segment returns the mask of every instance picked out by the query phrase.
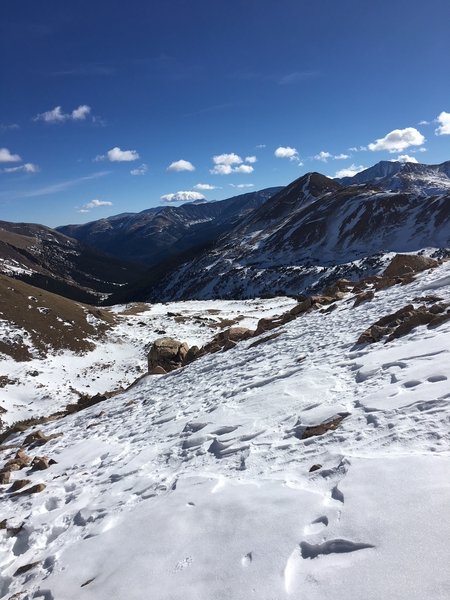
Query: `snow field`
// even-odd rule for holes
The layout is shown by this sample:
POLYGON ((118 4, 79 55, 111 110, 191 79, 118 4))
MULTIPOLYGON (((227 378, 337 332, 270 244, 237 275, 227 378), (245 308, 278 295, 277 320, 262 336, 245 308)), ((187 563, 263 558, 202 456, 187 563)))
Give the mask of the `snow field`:
MULTIPOLYGON (((336 311, 308 313, 280 328, 282 335, 250 349, 251 339, 229 351, 203 357, 187 367, 164 376, 148 376, 126 392, 92 408, 43 427, 46 433, 64 434, 29 454, 46 454, 58 461, 49 470, 27 474, 33 483, 45 482, 46 489, 39 494, 15 498, 3 492, 2 515, 11 527, 25 524, 17 536, 2 536, 0 598, 20 593, 19 599, 69 600, 73 599, 232 600, 327 600, 380 600, 446 600, 450 597, 449 552, 450 525, 447 515, 450 498, 449 466, 450 322, 432 330, 421 327, 392 342, 356 348, 355 341, 371 323, 409 303, 415 297, 432 293, 450 301, 450 263, 418 276, 414 283, 377 292, 374 300, 352 309, 352 297, 338 302, 336 311), (339 413, 348 413, 337 430, 301 440, 302 427, 318 424, 339 413), (13 576, 18 567, 40 561, 24 575, 13 576), (323 465, 310 473, 313 464, 323 465)), ((152 309, 180 311, 191 302, 152 309)), ((8 441, 19 444, 23 435, 8 441)))

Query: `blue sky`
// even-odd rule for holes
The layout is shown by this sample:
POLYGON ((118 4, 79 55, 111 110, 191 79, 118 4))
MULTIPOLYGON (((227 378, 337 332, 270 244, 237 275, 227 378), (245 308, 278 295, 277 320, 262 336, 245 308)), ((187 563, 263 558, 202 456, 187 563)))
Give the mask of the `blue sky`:
POLYGON ((308 171, 319 171, 330 176, 367 167, 379 161, 396 159, 435 163, 450 159, 450 3, 446 0, 377 0, 231 0, 221 3, 210 0, 166 0, 158 2, 102 0, 92 1, 19 0, 3 4, 0 26, 1 66, 0 123, 0 219, 36 222, 52 225, 89 221, 109 215, 202 196, 216 200, 254 189, 286 184, 308 171))

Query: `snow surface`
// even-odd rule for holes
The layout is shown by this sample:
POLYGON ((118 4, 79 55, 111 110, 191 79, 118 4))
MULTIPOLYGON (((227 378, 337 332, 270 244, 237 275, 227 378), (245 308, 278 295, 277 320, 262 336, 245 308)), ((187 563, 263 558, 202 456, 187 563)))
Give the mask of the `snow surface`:
MULTIPOLYGON (((414 283, 377 292, 374 300, 354 308, 351 296, 339 302, 332 313, 311 312, 281 327, 281 335, 252 348, 250 339, 230 351, 203 357, 187 367, 164 376, 147 376, 126 392, 96 406, 43 427, 46 433, 64 434, 29 454, 46 454, 58 462, 45 471, 26 473, 29 480, 48 486, 40 494, 14 498, 3 493, 2 514, 10 526, 24 525, 17 537, 2 533, 0 598, 63 600, 142 600, 328 600, 447 600, 450 596, 449 550, 450 527, 449 432, 450 322, 432 330, 421 327, 389 343, 355 347, 355 340, 371 323, 430 291, 450 301, 450 262, 436 270, 419 275, 414 283), (301 441, 294 434, 305 426, 317 424, 339 413, 350 413, 335 431, 301 441), (40 561, 25 574, 13 576, 19 567, 40 561), (318 463, 322 468, 309 474, 310 467, 318 463)), ((187 304, 153 307, 152 311, 179 310, 187 304)), ((19 444, 23 435, 7 441, 19 444)), ((205 302, 202 310, 218 304, 205 302)))
MULTIPOLYGON (((235 319, 242 316, 237 325, 256 329, 257 321, 263 317, 269 317, 287 310, 295 304, 294 299, 285 297, 262 300, 208 302, 194 301, 169 304, 142 305, 142 311, 137 314, 126 314, 133 309, 133 305, 117 305, 110 310, 120 316, 120 320, 104 341, 91 340, 95 345, 95 349, 82 355, 67 351, 55 353, 49 352, 47 358, 41 359, 34 350, 29 333, 0 318, 0 340, 11 341, 16 339, 24 341, 36 359, 22 363, 0 354, 0 377, 7 376, 11 383, 0 389, 0 406, 8 411, 0 416, 4 422, 10 424, 18 420, 48 415, 78 400, 80 393, 92 395, 127 387, 147 370, 147 350, 156 338, 164 336, 175 337, 199 346, 207 342, 221 329, 216 326, 223 319, 235 319), (167 313, 179 315, 187 321, 181 322, 167 313)), ((96 318, 88 314, 86 319, 93 324, 96 318)))

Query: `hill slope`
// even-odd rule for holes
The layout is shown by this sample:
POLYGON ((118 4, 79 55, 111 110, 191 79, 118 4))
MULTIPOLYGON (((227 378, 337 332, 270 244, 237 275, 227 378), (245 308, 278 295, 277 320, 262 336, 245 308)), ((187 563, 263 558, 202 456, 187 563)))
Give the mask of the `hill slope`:
MULTIPOLYGON (((432 294, 450 303, 450 262, 432 271, 421 273, 413 283, 378 291, 372 301, 355 307, 351 294, 336 302, 334 312, 311 311, 275 330, 276 338, 243 341, 230 351, 212 354, 168 375, 144 377, 136 386, 101 404, 42 427, 44 435, 58 435, 39 448, 28 442, 26 452, 31 459, 44 454, 57 462, 42 471, 27 467, 11 474, 11 482, 29 478, 20 494, 9 492, 10 484, 2 487, 1 597, 48 598, 56 600, 146 598, 181 600, 309 599, 313 600, 448 599, 450 591, 448 556, 450 487, 447 476, 450 466, 448 382, 449 378, 450 322, 431 329, 421 326, 392 341, 355 346, 356 340, 369 325, 410 303, 416 306, 433 302, 432 294)), ((2 466, 24 445, 27 432, 10 437, 2 456, 2 466)))
POLYGON ((41 225, 0 221, 0 273, 14 277, 49 291, 80 301, 95 303, 129 281, 135 279, 143 270, 139 267, 103 254, 50 228, 41 225))
POLYGON ((373 272, 383 264, 382 255, 394 252, 416 252, 422 249, 450 248, 450 190, 440 194, 429 193, 429 187, 421 187, 421 175, 409 191, 382 191, 377 183, 358 183, 346 186, 315 173, 304 176, 292 183, 245 219, 199 259, 186 263, 171 273, 153 290, 148 289, 148 297, 168 300, 184 298, 245 298, 263 295, 298 294, 315 286, 324 285, 337 276, 353 277, 373 272))
POLYGON ((248 193, 220 201, 197 203, 189 203, 179 206, 160 206, 137 213, 129 213, 118 215, 81 225, 60 226, 57 230, 93 247, 117 257, 151 266, 158 264, 171 256, 180 254, 198 246, 205 246, 216 240, 223 233, 230 230, 246 215, 262 204, 282 188, 270 188, 256 192, 248 193))

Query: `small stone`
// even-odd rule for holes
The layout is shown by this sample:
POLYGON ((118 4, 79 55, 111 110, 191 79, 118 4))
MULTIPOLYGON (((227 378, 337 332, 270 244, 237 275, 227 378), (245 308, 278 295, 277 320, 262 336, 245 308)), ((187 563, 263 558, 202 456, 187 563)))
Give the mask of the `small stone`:
POLYGON ((17 493, 16 496, 27 495, 36 494, 34 493, 39 493, 46 489, 46 488, 45 484, 40 483, 33 486, 29 488, 27 488, 17 493))
POLYGON ((0 472, 0 485, 5 485, 10 483, 11 472, 9 471, 2 471, 4 472, 0 472))
POLYGON ((15 572, 13 576, 18 576, 27 572, 36 566, 40 564, 40 560, 36 562, 30 563, 22 566, 18 568, 15 572))
POLYGON ((309 470, 310 473, 318 470, 322 468, 322 465, 320 464, 313 464, 309 470))
POLYGON ((12 493, 20 490, 25 487, 31 483, 31 480, 27 479, 23 479, 19 480, 16 480, 9 489, 8 492, 12 493))

